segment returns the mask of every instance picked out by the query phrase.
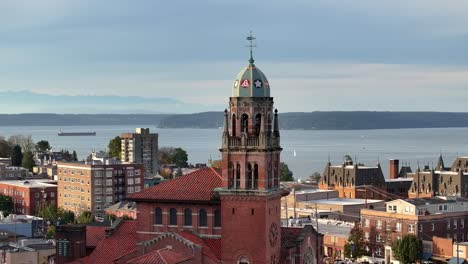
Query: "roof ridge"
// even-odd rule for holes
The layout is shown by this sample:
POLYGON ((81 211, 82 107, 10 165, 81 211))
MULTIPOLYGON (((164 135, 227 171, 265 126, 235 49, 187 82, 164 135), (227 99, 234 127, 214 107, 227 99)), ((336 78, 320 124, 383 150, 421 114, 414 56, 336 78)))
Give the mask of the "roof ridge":
POLYGON ((217 170, 212 167, 208 167, 219 177, 222 181, 222 175, 219 174, 217 170))

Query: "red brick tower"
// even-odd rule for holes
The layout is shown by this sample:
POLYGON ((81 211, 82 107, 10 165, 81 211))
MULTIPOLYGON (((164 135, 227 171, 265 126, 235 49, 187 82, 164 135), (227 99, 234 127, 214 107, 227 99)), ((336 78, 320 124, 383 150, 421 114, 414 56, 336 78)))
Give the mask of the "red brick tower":
MULTIPOLYGON (((222 224, 222 263, 279 263, 279 258, 281 243, 280 205, 281 191, 279 187, 279 168, 281 148, 277 109, 273 112, 273 99, 270 95, 270 89, 267 78, 254 64, 251 51, 250 63, 238 75, 234 83, 233 95, 230 99, 230 111, 225 110, 224 123, 224 129, 222 139, 222 165, 223 187, 219 192, 221 200, 222 224)), ((249 36, 247 40, 253 40, 253 36, 249 36)))

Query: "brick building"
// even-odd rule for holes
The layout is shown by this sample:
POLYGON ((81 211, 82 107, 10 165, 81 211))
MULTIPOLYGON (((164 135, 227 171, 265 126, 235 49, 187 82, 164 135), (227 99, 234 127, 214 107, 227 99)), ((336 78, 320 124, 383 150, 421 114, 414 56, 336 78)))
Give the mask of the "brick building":
POLYGON ((423 169, 419 168, 413 173, 409 173, 408 176, 413 178, 412 185, 407 195, 411 198, 415 198, 432 197, 440 195, 447 196, 459 196, 468 197, 468 157, 460 157, 456 158, 451 167, 445 167, 443 157, 439 156, 437 167, 431 169, 427 167, 423 169))
POLYGON ((230 111, 225 110, 221 149, 222 159, 222 169, 204 168, 133 194, 129 195, 128 199, 137 203, 137 221, 126 221, 101 243, 89 257, 79 261, 87 263, 93 261, 101 263, 141 263, 151 260, 155 262, 165 254, 189 263, 238 263, 242 264, 255 263, 321 263, 323 258, 323 235, 317 233, 313 227, 299 228, 282 227, 280 222, 281 198, 289 193, 279 185, 279 167, 281 150, 278 111, 273 109, 273 99, 270 95, 270 86, 264 74, 254 64, 252 56, 248 65, 237 76, 232 89, 233 95, 229 101, 230 111), (120 236, 121 242, 116 241, 120 236))
POLYGON ((29 179, 31 180, 12 180, 0 181, 0 193, 4 195, 12 197, 13 205, 13 213, 31 215, 36 215, 36 214, 42 205, 57 204, 57 186, 55 181, 47 180, 41 180, 37 179, 35 180, 29 179))
POLYGON ((379 162, 376 166, 365 166, 361 164, 354 164, 352 160, 346 161, 340 165, 332 165, 329 161, 326 166, 319 184, 319 188, 325 190, 335 190, 339 192, 339 197, 344 198, 378 199, 383 200, 389 200, 408 197, 408 191, 412 182, 412 177, 408 174, 411 170, 408 166, 402 166, 400 170, 398 160, 392 159, 390 162, 390 178, 385 178, 379 162))
POLYGON ((381 258, 392 256, 391 247, 397 240, 408 234, 413 234, 423 240, 431 240, 433 236, 452 238, 458 241, 468 241, 468 231, 465 227, 468 222, 467 200, 464 198, 458 198, 454 197, 448 198, 433 197, 429 198, 400 199, 385 203, 387 208, 383 211, 366 209, 361 209, 361 222, 363 231, 371 254, 381 258))
POLYGON ((58 162, 58 206, 67 210, 73 211, 77 215, 84 211, 91 211, 94 216, 103 217, 105 208, 115 203, 123 200, 130 194, 142 191, 144 184, 144 169, 142 164, 88 164, 76 162, 74 163, 58 162))
POLYGON ((158 133, 150 133, 149 128, 136 128, 136 133, 125 133, 121 135, 121 161, 128 163, 134 163, 143 164, 145 171, 145 176, 153 176, 158 174, 159 165, 158 162, 158 133))

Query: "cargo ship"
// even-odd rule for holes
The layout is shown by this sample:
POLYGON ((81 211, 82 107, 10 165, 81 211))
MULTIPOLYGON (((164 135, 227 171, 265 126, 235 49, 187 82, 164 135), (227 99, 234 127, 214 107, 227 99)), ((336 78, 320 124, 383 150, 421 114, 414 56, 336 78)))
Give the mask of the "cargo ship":
POLYGON ((96 136, 96 132, 63 132, 60 130, 59 129, 58 136, 96 136))

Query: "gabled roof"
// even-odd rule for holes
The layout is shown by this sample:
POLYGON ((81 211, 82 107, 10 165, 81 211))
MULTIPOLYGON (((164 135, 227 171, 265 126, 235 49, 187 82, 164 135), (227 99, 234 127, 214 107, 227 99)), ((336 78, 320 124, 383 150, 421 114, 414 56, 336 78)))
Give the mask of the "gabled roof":
POLYGON ((85 258, 83 262, 86 263, 92 262, 93 263, 108 264, 112 264, 114 260, 131 252, 136 249, 136 244, 138 240, 136 231, 138 223, 137 221, 133 221, 125 220, 117 227, 112 234, 99 242, 95 250, 89 256, 85 258))
POLYGON ((211 168, 203 168, 183 176, 178 177, 172 180, 166 181, 157 185, 144 190, 140 192, 131 194, 127 198, 134 201, 164 201, 168 202, 185 201, 189 201, 208 202, 214 200, 215 196, 214 189, 222 186, 222 182, 221 171, 211 168))
POLYGON ((149 253, 139 257, 131 260, 126 263, 129 264, 145 264, 149 263, 158 264, 172 264, 181 263, 185 261, 190 260, 194 258, 194 256, 189 255, 182 252, 178 252, 168 248, 162 248, 164 249, 154 250, 149 253))
POLYGON ((105 230, 110 227, 104 226, 86 226, 86 247, 96 247, 104 238, 105 240, 105 230))
POLYGON ((216 239, 202 238, 192 233, 184 231, 176 233, 179 235, 195 244, 201 245, 203 247, 202 251, 203 255, 217 262, 220 262, 221 256, 221 239, 216 239))

